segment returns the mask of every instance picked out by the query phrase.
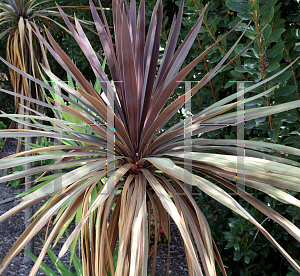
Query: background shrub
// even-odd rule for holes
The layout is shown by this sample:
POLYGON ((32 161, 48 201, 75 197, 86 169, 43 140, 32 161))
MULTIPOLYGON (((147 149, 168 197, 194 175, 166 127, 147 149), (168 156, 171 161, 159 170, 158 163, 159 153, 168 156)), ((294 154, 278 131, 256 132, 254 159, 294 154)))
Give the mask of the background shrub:
MULTIPOLYGON (((261 45, 256 42, 239 58, 222 72, 195 95, 193 101, 193 112, 197 113, 204 108, 236 91, 236 84, 229 80, 242 81, 252 81, 256 82, 271 76, 281 70, 299 56, 300 46, 300 10, 298 1, 279 1, 275 0, 251 1, 219 0, 205 1, 189 0, 186 4, 184 22, 184 26, 191 26, 206 3, 210 3, 205 17, 205 21, 200 30, 198 42, 197 39, 185 63, 196 57, 224 33, 236 25, 241 19, 245 18, 236 31, 226 37, 215 51, 210 53, 206 61, 198 64, 195 70, 188 75, 187 80, 192 81, 200 79, 199 75, 207 72, 218 63, 245 29, 251 19, 249 30, 241 40, 232 57, 241 51, 257 34, 255 20, 259 25, 260 31, 269 23, 262 34, 261 45), (249 11, 252 6, 254 11, 249 11)), ((202 208, 208 220, 224 263, 228 267, 229 275, 287 275, 292 276, 298 275, 278 253, 274 246, 268 243, 252 224, 212 200, 207 196, 199 196, 198 203, 202 208)), ((267 141, 300 148, 300 139, 299 135, 300 123, 299 110, 293 110, 247 122, 245 126, 245 139, 267 141)), ((265 86, 253 91, 252 95, 257 94, 274 86, 278 85, 274 92, 268 99, 264 98, 257 99, 254 105, 245 105, 245 109, 255 107, 284 103, 288 101, 300 99, 299 94, 299 64, 297 61, 292 68, 265 86)), ((287 250, 295 260, 300 260, 299 251, 300 244, 281 227, 269 220, 261 213, 240 198, 239 203, 258 221, 262 223, 265 227, 280 244, 288 245, 287 250)), ((261 192, 246 188, 249 193, 253 192, 255 196, 295 223, 299 227, 299 208, 287 205, 268 196, 261 192)), ((202 138, 236 138, 236 127, 230 126, 214 131, 207 134, 202 138)), ((292 160, 299 162, 299 158, 288 156, 292 160)), ((187 35, 183 32, 181 36, 182 40, 187 35)), ((177 93, 184 93, 183 89, 177 93)))

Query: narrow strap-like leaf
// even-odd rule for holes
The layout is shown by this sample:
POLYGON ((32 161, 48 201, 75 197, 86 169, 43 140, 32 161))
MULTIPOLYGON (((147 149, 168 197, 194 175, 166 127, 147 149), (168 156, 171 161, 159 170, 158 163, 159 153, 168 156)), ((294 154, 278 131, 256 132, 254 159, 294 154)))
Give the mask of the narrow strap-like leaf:
POLYGON ((155 90, 156 89, 156 85, 160 83, 161 79, 163 76, 173 57, 174 52, 177 44, 179 34, 181 26, 183 13, 184 4, 184 0, 182 0, 181 3, 177 17, 177 18, 173 23, 175 24, 172 24, 171 29, 167 42, 166 47, 157 76, 154 87, 155 90))

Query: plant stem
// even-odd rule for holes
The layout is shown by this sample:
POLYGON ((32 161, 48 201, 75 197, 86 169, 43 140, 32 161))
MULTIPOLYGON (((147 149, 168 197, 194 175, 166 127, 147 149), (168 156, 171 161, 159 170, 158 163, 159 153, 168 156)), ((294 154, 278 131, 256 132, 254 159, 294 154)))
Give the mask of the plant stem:
MULTIPOLYGON (((259 37, 257 41, 259 49, 260 61, 261 64, 264 64, 265 59, 264 58, 262 46, 262 40, 261 36, 259 37)), ((254 11, 253 12, 253 16, 255 24, 256 29, 256 33, 259 34, 260 32, 260 31, 257 14, 257 10, 256 10, 254 11)), ((273 130, 274 130, 273 120, 273 116, 271 115, 269 115, 269 119, 270 129, 273 130)), ((266 79, 267 74, 265 70, 264 66, 262 66, 261 70, 263 77, 263 79, 266 79)), ((267 106, 270 106, 270 97, 266 97, 267 106)), ((268 89, 268 85, 266 82, 264 85, 264 91, 267 91, 268 89)), ((251 0, 251 1, 253 5, 253 0, 251 0)))
MULTIPOLYGON (((261 64, 264 64, 265 60, 265 58, 263 54, 262 43, 262 38, 260 37, 257 41, 259 49, 260 60, 261 64)), ((260 32, 260 31, 257 14, 257 10, 255 10, 254 12, 253 10, 253 15, 256 29, 256 33, 259 34, 260 32)), ((273 117, 273 115, 269 115, 269 119, 270 129, 273 130, 274 130, 273 117)), ((261 69, 263 77, 263 79, 266 79, 267 75, 266 71, 264 66, 262 66, 261 69)), ((270 106, 270 97, 266 97, 267 106, 270 106)), ((268 85, 267 81, 264 85, 264 91, 267 91, 268 89, 268 85)), ((278 154, 283 158, 284 157, 282 154, 278 154)), ((278 144, 277 140, 276 142, 275 140, 275 144, 278 144)), ((251 0, 252 4, 255 1, 251 0)))
MULTIPOLYGON (((259 232, 259 229, 258 229, 256 234, 252 242, 247 248, 247 251, 250 247, 254 242, 259 232)), ((260 225, 264 225, 262 224, 269 219, 270 221, 270 218, 268 217, 264 219, 260 225)))
MULTIPOLYGON (((298 96, 299 101, 300 99, 300 95, 299 91, 298 84, 296 76, 296 73, 293 67, 293 65, 291 65, 291 70, 294 74, 293 75, 294 83, 296 87, 296 89, 298 96)), ((290 64, 292 63, 289 53, 285 45, 284 48, 284 49, 286 53, 290 64)), ((282 42, 282 39, 280 39, 280 42, 282 42)))
POLYGON ((202 109, 202 106, 198 99, 195 97, 195 94, 193 97, 201 109, 202 109))

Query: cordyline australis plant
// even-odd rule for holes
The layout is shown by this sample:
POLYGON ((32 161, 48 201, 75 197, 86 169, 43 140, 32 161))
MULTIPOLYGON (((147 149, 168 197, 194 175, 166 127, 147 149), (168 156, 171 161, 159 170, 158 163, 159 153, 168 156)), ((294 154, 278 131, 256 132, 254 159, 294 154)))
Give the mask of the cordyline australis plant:
MULTIPOLYGON (((226 190, 237 192, 245 200, 282 226, 300 242, 300 232, 297 227, 274 210, 245 191, 236 187, 236 145, 245 147, 244 168, 238 172, 244 174, 246 185, 264 192, 280 200, 300 207, 300 201, 284 190, 299 191, 299 163, 264 153, 272 151, 300 155, 300 150, 275 144, 252 141, 220 140, 199 139, 199 134, 223 127, 214 123, 235 123, 237 117, 249 120, 300 106, 300 101, 234 112, 236 95, 229 96, 191 117, 193 124, 187 125, 181 122, 161 133, 164 126, 184 103, 221 70, 223 64, 239 41, 232 47, 217 66, 208 73, 187 93, 165 107, 167 101, 181 81, 216 44, 212 45, 191 63, 180 70, 184 60, 199 30, 206 8, 202 12, 199 19, 175 52, 183 11, 183 0, 177 17, 173 21, 167 45, 158 70, 158 61, 163 12, 161 0, 159 0, 154 8, 147 35, 145 37, 145 1, 141 1, 137 16, 135 0, 130 3, 113 0, 114 43, 103 9, 101 20, 91 0, 92 15, 105 53, 112 78, 115 82, 115 91, 111 84, 79 23, 75 20, 76 30, 61 9, 61 14, 71 32, 89 61, 106 96, 101 97, 47 32, 49 43, 41 37, 39 38, 77 84, 77 91, 55 76, 45 67, 44 71, 53 82, 77 100, 75 101, 61 93, 61 97, 70 105, 53 106, 31 99, 35 103, 68 113, 85 122, 87 126, 44 116, 36 112, 37 116, 29 116, 32 120, 39 119, 50 122, 54 125, 40 124, 34 125, 42 129, 23 132, 16 130, 0 131, 1 137, 45 136, 60 139, 64 145, 37 149, 9 156, 0 162, 0 170, 38 160, 57 158, 56 164, 43 166, 1 177, 0 181, 8 181, 39 172, 52 170, 54 174, 45 179, 29 193, 21 198, 21 203, 0 217, 1 221, 46 198, 50 197, 31 224, 10 250, 2 263, 0 273, 4 271, 10 262, 33 236, 58 212, 54 225, 30 274, 35 276, 47 250, 56 235, 58 240, 74 217, 79 218, 78 225, 65 243, 59 255, 60 259, 68 248, 80 238, 81 259, 84 275, 146 275, 150 261, 153 257, 151 275, 155 275, 157 242, 161 226, 170 243, 170 217, 174 220, 181 234, 190 275, 216 275, 216 265, 226 276, 226 271, 213 239, 205 217, 182 182, 196 186, 205 193, 253 223, 300 273, 300 267, 276 241, 226 190), (155 226, 155 242, 151 251, 149 245, 151 220, 155 226), (57 173, 56 169, 76 165, 81 166, 66 174, 57 173), (113 255, 118 243, 118 260, 114 270, 113 255), (186 143, 193 142, 187 159, 185 153, 186 143), (21 157, 26 154, 50 152, 49 154, 21 157), (220 187, 208 180, 210 178, 220 183, 220 187), (79 131, 75 128, 85 129, 89 132, 79 131), (107 175, 107 182, 100 182, 107 175)), ((54 93, 58 91, 0 59, 18 72, 54 93)), ((272 92, 273 88, 244 101, 248 102, 272 92)), ((245 93, 270 80, 270 78, 245 89, 245 93)), ((1 115, 17 120, 20 115, 1 115)), ((278 76, 284 70, 271 77, 278 76)))
MULTIPOLYGON (((11 64, 25 72, 41 80, 38 68, 38 64, 42 62, 45 66, 49 67, 46 53, 43 45, 36 35, 37 34, 43 33, 43 23, 50 29, 55 30, 55 24, 69 32, 66 28, 53 19, 52 17, 61 17, 60 13, 57 11, 56 7, 51 7, 43 8, 42 5, 49 1, 38 2, 34 0, 27 1, 21 0, 8 0, 6 1, 0 1, 0 25, 6 27, 4 31, 0 33, 0 40, 8 33, 6 52, 6 58, 11 64)), ((43 101, 44 101, 44 96, 35 83, 31 83, 27 78, 21 75, 14 70, 10 69, 10 75, 14 92, 43 101)), ((24 114, 24 99, 15 96, 15 113, 24 114)), ((41 110, 39 105, 31 102, 31 107, 36 110, 41 110)), ((87 28, 90 23, 86 21, 80 21, 87 28)), ((21 143, 18 141, 18 153, 21 148, 21 143)), ((22 124, 18 123, 18 128, 23 128, 22 124)))
MULTIPOLYGON (((12 64, 23 71, 28 73, 40 79, 40 76, 37 68, 37 64, 43 62, 43 64, 49 66, 43 44, 35 37, 33 30, 38 33, 40 28, 38 23, 34 22, 42 20, 53 27, 47 17, 47 14, 39 8, 40 3, 37 4, 35 1, 29 1, 26 3, 20 0, 11 0, 4 2, 0 2, 0 21, 2 26, 6 27, 4 31, 0 33, 0 39, 8 33, 6 52, 6 59, 12 64)), ((9 69, 10 75, 14 92, 41 100, 44 100, 43 94, 39 93, 38 87, 33 83, 33 86, 27 78, 19 74, 15 70, 9 69)), ((25 104, 24 99, 15 97, 15 113, 24 114, 24 110, 23 105, 25 104)), ((30 106, 37 110, 40 106, 36 106, 33 102, 30 106)), ((21 148, 21 144, 19 141, 17 151, 19 152, 21 148)), ((18 124, 18 128, 23 128, 23 124, 18 124)), ((14 121, 10 128, 13 127, 14 121)))

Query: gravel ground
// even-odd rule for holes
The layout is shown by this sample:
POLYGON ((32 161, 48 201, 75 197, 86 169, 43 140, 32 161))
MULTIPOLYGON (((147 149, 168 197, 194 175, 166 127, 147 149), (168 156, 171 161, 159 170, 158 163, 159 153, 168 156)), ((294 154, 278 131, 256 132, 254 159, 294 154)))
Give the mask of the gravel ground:
MULTIPOLYGON (((24 213, 22 212, 9 218, 0 224, 0 260, 1 262, 14 243, 25 229, 24 224, 24 213)), ((175 223, 171 220, 171 228, 170 267, 169 271, 170 275, 188 276, 188 273, 186 260, 179 233, 175 223)), ((24 276, 29 274, 31 268, 23 264, 23 252, 20 252, 14 259, 2 275, 5 276, 11 276, 13 275, 24 276)), ((157 264, 156 275, 166 275, 167 271, 168 249, 167 245, 159 248, 157 258, 157 264)), ((0 183, 0 201, 13 197, 24 191, 24 188, 16 189, 9 186, 5 183, 0 183)), ((16 145, 16 140, 10 139, 7 143, 4 150, 0 154, 0 158, 15 153, 16 145)), ((34 254, 38 256, 42 245, 38 237, 44 238, 46 229, 45 226, 38 234, 34 240, 34 254)), ((18 204, 19 203, 11 201, 0 205, 0 215, 1 215, 18 204)), ((51 261, 48 255, 46 255, 44 261, 49 266, 59 275, 60 275, 51 261)), ((53 250, 57 255, 65 240, 66 240, 65 235, 53 250)), ((61 261, 66 265, 70 265, 68 261, 70 256, 68 251, 61 261)), ((41 207, 42 202, 34 207, 36 212, 41 207)), ((69 231, 70 233, 74 228, 74 224, 70 224, 69 231)), ((38 275, 45 275, 39 269, 38 275)), ((0 170, 0 176, 4 173, 0 170)), ((73 266, 70 270, 74 271, 73 266)), ((150 268, 152 264, 150 263, 150 268)))

